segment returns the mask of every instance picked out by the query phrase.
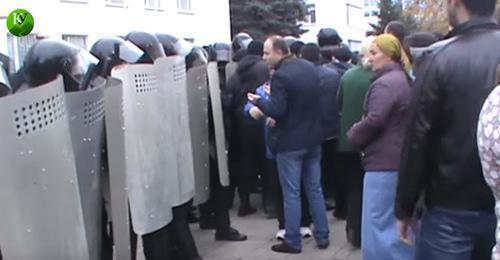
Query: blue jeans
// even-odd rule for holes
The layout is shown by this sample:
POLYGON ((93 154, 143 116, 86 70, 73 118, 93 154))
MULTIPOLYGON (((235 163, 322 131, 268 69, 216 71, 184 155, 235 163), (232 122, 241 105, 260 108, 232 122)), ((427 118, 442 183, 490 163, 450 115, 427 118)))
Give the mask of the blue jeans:
POLYGON ((417 245, 416 260, 491 260, 492 249, 495 244, 495 238, 496 218, 494 213, 470 211, 448 209, 433 207, 428 210, 423 217, 419 236, 417 240, 417 245))
POLYGON ((397 224, 397 220, 394 215, 394 202, 396 195, 396 189, 398 173, 393 171, 377 172, 369 171, 365 173, 364 181, 362 211, 362 252, 364 260, 413 260, 414 256, 414 246, 408 246, 401 241, 398 234, 397 224))
POLYGON ((301 180, 303 181, 303 185, 308 199, 314 227, 313 234, 318 244, 324 245, 329 242, 329 231, 324 198, 321 186, 321 168, 320 164, 321 158, 321 146, 318 145, 312 148, 305 149, 288 152, 281 152, 277 154, 278 169, 284 198, 285 226, 286 231, 285 240, 290 246, 297 249, 301 249, 301 237, 300 233, 301 213, 301 180))

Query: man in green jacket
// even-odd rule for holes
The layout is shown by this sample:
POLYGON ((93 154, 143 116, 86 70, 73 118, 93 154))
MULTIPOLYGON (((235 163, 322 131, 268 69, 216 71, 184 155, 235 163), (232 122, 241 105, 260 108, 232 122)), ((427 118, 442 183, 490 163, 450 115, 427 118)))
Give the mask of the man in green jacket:
POLYGON ((337 95, 339 110, 341 114, 339 148, 339 160, 342 175, 346 177, 348 194, 347 205, 347 218, 346 229, 347 239, 354 247, 360 247, 361 243, 361 219, 362 197, 363 178, 364 170, 361 161, 360 151, 356 149, 348 142, 346 134, 353 124, 361 120, 363 113, 363 106, 366 94, 371 84, 373 73, 370 65, 367 61, 369 48, 375 37, 368 37, 363 42, 361 52, 361 64, 349 70, 343 75, 337 95))

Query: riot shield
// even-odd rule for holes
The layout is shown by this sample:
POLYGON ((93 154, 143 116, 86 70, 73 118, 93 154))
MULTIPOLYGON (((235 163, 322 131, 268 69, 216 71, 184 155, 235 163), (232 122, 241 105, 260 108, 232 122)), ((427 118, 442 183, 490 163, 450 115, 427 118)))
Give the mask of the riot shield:
POLYGON ((232 75, 236 72, 238 64, 239 63, 234 62, 230 62, 226 65, 225 70, 226 79, 225 77, 226 83, 227 83, 232 75))
MULTIPOLYGON (((159 143, 166 149, 174 148, 171 153, 174 157, 176 161, 163 160, 165 169, 172 178, 176 179, 174 184, 171 188, 173 192, 172 197, 173 206, 179 206, 187 202, 192 199, 195 193, 193 157, 193 153, 191 139, 190 122, 188 106, 188 99, 184 59, 180 57, 169 57, 155 60, 155 66, 161 87, 158 93, 162 103, 161 115, 163 118, 161 128, 167 131, 170 129, 170 137, 159 143)), ((167 158, 169 153, 165 154, 167 158)))
POLYGON ((113 77, 121 80, 123 84, 123 125, 106 125, 107 128, 120 128, 124 132, 126 171, 126 181, 133 227, 136 234, 141 235, 151 233, 167 225, 172 219, 170 186, 171 182, 170 176, 165 173, 164 165, 161 160, 164 152, 158 140, 163 130, 160 126, 162 118, 160 113, 159 84, 154 65, 128 65, 112 72, 113 77))
MULTIPOLYGON (((104 186, 103 191, 106 197, 106 190, 109 188, 111 209, 111 216, 113 227, 113 234, 115 259, 121 259, 128 260, 132 259, 130 248, 131 244, 130 240, 129 219, 129 213, 126 170, 125 133, 125 125, 123 109, 124 108, 123 97, 123 89, 122 82, 116 79, 109 77, 107 81, 106 88, 104 92, 105 98, 105 115, 107 152, 109 179, 109 187, 104 186)), ((103 185, 106 185, 107 176, 103 174, 103 185)))
POLYGON ((0 216, 0 241, 3 257, 7 259, 38 259, 43 260, 66 259, 90 259, 85 232, 81 200, 79 192, 77 172, 74 157, 66 108, 64 90, 62 78, 60 77, 54 81, 42 86, 9 96, 0 99, 0 117, 4 119, 4 123, 0 125, 0 164, 3 168, 0 172, 0 206, 3 210, 0 216))
POLYGON ((227 154, 225 136, 225 132, 223 122, 222 104, 221 103, 220 89, 219 85, 220 85, 217 63, 213 62, 209 62, 207 69, 208 73, 210 95, 210 99, 212 107, 212 114, 214 122, 216 148, 217 150, 217 158, 220 181, 221 185, 225 186, 229 186, 230 182, 229 178, 229 174, 227 158, 227 154))
POLYGON ((101 178, 100 174, 101 164, 101 151, 103 142, 104 128, 104 85, 100 87, 86 91, 66 93, 66 98, 72 142, 77 170, 79 187, 86 233, 91 259, 99 259, 101 251, 102 225, 102 209, 101 178))
POLYGON ((208 98, 207 65, 190 68, 187 73, 187 87, 189 114, 194 165, 195 180, 195 188, 196 192, 194 200, 195 205, 201 204, 205 202, 209 199, 210 188, 209 155, 209 136, 208 113, 208 98))

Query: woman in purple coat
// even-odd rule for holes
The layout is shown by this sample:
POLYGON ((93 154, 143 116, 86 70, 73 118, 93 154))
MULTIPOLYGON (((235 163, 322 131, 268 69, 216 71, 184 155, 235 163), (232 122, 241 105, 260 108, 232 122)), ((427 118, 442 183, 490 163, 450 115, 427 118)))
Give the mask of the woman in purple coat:
POLYGON ((383 34, 376 38, 370 48, 369 57, 375 75, 365 100, 363 118, 350 129, 347 134, 348 140, 362 151, 362 158, 365 171, 362 216, 362 251, 364 260, 400 260, 413 259, 413 247, 405 243, 399 239, 396 219, 394 215, 394 206, 401 148, 403 139, 404 120, 406 116, 410 98, 410 80, 401 62, 403 51, 401 44, 393 35, 383 34))

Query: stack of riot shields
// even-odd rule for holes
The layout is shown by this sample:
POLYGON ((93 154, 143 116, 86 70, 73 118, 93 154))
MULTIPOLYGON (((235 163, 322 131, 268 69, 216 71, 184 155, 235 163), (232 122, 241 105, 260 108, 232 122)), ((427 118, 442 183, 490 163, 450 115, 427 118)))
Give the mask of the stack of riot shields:
POLYGON ((113 225, 115 259, 133 259, 130 231, 140 235, 151 233, 168 225, 172 219, 172 207, 184 204, 194 198, 196 205, 207 201, 210 189, 209 167, 208 106, 210 100, 214 120, 218 161, 221 184, 227 186, 229 182, 217 67, 215 63, 192 68, 186 73, 183 57, 170 57, 156 60, 154 64, 125 65, 115 69, 108 81, 87 91, 65 93, 61 77, 45 85, 0 98, 0 113, 4 121, 0 128, 0 162, 2 166, 0 177, 0 242, 3 259, 38 259, 42 260, 77 259, 100 259, 101 249, 103 196, 103 191, 109 191, 111 217, 113 225), (106 161, 110 172, 101 170, 106 161))

